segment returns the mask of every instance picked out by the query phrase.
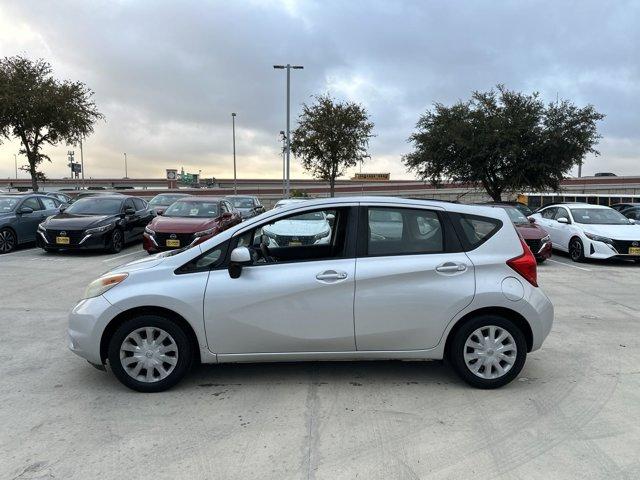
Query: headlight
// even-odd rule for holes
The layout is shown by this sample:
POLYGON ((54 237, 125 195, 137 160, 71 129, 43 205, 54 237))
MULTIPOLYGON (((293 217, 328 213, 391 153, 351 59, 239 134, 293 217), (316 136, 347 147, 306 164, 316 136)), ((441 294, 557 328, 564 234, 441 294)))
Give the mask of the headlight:
POLYGON ((85 230, 85 234, 90 234, 101 233, 109 230, 115 226, 115 222, 111 224, 105 225, 103 226, 90 229, 85 230))
POLYGON ((128 273, 122 273, 118 274, 113 274, 104 276, 97 279, 90 283, 87 287, 84 294, 84 299, 100 296, 123 281, 128 277, 128 273))
POLYGON ((38 229, 39 231, 44 233, 46 232, 46 228, 44 226, 44 222, 38 225, 38 229))
POLYGON ((543 243, 545 243, 550 241, 551 240, 549 235, 546 236, 541 239, 542 244, 543 243))
POLYGON ((596 241, 603 242, 608 244, 612 244, 613 242, 610 238, 597 235, 585 232, 585 236, 591 240, 596 241))
POLYGON ((150 228, 147 225, 145 228, 145 233, 146 233, 153 236, 155 235, 155 231, 150 228))
POLYGON ((216 230, 215 226, 214 228, 209 229, 194 233, 193 235, 196 239, 197 238, 214 234, 216 230))
POLYGON ((314 240, 319 240, 326 237, 330 234, 331 230, 329 229, 328 229, 327 230, 318 234, 314 236, 314 240))

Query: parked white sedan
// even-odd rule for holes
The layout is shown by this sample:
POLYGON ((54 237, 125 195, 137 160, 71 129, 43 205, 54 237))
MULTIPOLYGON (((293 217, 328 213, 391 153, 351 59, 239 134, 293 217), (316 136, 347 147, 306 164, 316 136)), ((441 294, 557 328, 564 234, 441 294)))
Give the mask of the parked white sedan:
POLYGON ((578 262, 582 261, 586 258, 605 259, 614 257, 629 258, 640 261, 640 226, 614 209, 609 207, 579 203, 568 203, 549 206, 530 216, 549 233, 554 249, 558 249, 569 253, 572 260, 578 262))
POLYGON ((100 368, 107 364, 124 385, 142 392, 160 391, 175 385, 195 362, 207 363, 312 360, 449 359, 461 378, 479 388, 495 388, 509 383, 522 369, 528 352, 539 349, 552 327, 553 306, 537 284, 535 258, 518 235, 504 209, 450 203, 378 197, 349 197, 297 203, 256 216, 190 249, 156 255, 118 268, 92 282, 69 318, 69 343, 71 350, 100 368), (309 232, 306 218, 331 219, 331 227, 313 235, 323 241, 272 243, 280 224, 286 225, 288 238, 301 238, 309 232))

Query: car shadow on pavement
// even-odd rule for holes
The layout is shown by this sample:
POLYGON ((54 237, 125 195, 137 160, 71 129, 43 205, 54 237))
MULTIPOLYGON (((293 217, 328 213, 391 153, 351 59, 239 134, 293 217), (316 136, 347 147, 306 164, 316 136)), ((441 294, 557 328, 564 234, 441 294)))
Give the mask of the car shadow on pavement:
POLYGON ((634 267, 638 265, 634 260, 629 259, 629 260, 621 258, 597 259, 585 258, 584 262, 573 262, 568 253, 554 250, 551 259, 555 259, 556 261, 560 261, 559 258, 567 261, 563 262, 578 266, 583 265, 591 265, 629 267, 634 267))

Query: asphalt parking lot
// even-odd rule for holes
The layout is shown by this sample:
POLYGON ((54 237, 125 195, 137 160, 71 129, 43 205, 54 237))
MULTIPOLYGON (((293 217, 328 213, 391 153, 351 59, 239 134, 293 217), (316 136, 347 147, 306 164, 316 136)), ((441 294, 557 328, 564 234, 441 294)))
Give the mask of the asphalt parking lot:
POLYGON ((66 349, 66 317, 90 280, 121 263, 146 256, 138 244, 116 255, 86 254, 48 254, 31 247, 0 257, 0 426, 0 479, 170 478, 241 479, 328 479, 507 478, 511 479, 606 478, 640 478, 640 265, 624 262, 572 264, 567 257, 557 256, 539 268, 539 281, 556 306, 556 323, 542 350, 531 354, 518 380, 495 392, 475 390, 463 384, 449 368, 436 362, 374 362, 200 366, 175 389, 159 394, 139 394, 126 389, 110 374, 96 370, 66 349))

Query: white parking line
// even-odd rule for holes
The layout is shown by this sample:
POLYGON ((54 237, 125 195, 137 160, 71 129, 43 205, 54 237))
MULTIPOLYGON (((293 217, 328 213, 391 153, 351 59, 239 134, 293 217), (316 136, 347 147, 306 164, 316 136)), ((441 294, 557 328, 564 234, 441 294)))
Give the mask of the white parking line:
POLYGON ((555 260, 551 259, 547 259, 548 262, 551 262, 563 265, 564 266, 573 268, 585 271, 591 271, 591 269, 586 268, 577 266, 575 265, 569 264, 555 260))
POLYGON ((136 254, 145 253, 147 253, 143 251, 138 250, 133 252, 132 252, 114 257, 109 258, 102 261, 103 263, 108 262, 122 258, 132 255, 136 254))

